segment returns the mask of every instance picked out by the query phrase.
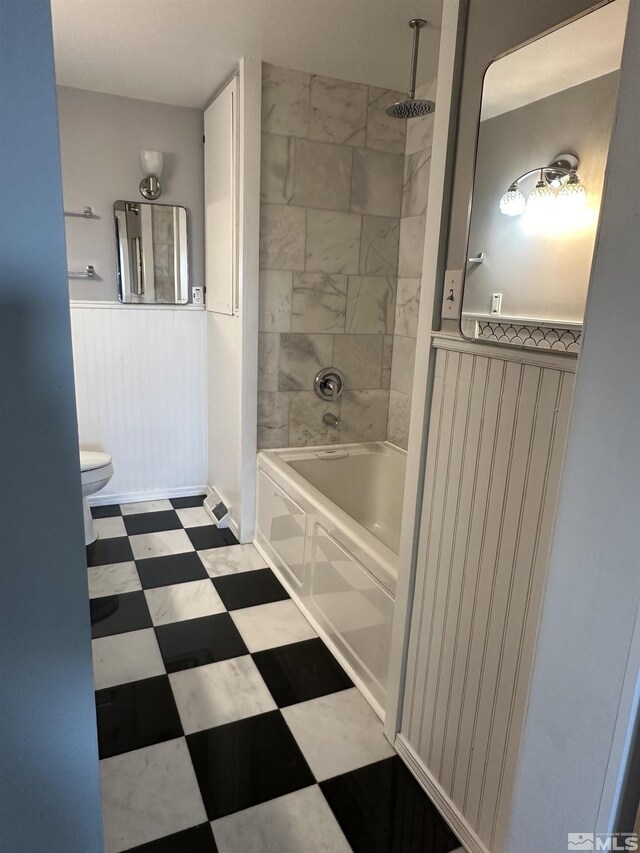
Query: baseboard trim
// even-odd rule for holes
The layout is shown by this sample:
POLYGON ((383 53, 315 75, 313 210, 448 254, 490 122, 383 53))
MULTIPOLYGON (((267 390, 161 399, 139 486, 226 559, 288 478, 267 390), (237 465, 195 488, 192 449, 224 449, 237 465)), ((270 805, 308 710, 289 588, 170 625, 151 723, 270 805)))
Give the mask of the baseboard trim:
POLYGON ((104 494, 101 492, 88 497, 88 502, 90 506, 97 506, 115 504, 131 503, 145 501, 160 500, 208 493, 208 487, 203 485, 184 487, 144 492, 134 492, 114 494, 104 494))
POLYGON ((458 837, 467 853, 490 853, 477 834, 451 800, 401 733, 397 733, 394 743, 394 747, 406 765, 445 820, 458 837))

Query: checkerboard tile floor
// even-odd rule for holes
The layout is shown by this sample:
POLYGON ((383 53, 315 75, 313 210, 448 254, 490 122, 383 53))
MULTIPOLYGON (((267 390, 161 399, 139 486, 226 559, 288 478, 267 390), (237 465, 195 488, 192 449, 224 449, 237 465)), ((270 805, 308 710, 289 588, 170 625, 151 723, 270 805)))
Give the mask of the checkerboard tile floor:
POLYGON ((198 497, 92 508, 99 539, 87 549, 106 853, 133 851, 152 853, 314 853, 448 853, 460 844, 385 739, 378 719, 252 545, 239 545, 230 531, 213 527, 198 497))

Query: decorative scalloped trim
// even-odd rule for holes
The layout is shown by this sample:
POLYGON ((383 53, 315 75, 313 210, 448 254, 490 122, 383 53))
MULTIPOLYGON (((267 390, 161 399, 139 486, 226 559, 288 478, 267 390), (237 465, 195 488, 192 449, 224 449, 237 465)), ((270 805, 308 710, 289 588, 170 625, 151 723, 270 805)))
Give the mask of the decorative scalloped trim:
POLYGON ((575 353, 580 351, 582 329, 572 329, 560 326, 550 327, 545 327, 533 324, 528 325, 515 323, 479 320, 476 324, 475 339, 493 342, 506 343, 511 345, 539 349, 575 353))

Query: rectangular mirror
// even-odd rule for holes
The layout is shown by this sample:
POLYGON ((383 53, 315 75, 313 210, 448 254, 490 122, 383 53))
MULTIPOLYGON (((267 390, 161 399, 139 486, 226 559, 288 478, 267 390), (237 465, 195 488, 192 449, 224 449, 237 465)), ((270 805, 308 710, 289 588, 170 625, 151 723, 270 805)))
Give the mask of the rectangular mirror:
POLYGON ((629 0, 614 0, 494 61, 485 73, 478 136, 460 330, 467 337, 515 346, 578 352, 610 137, 616 104, 618 76, 629 0))
POLYGON ((116 235, 119 293, 120 302, 128 303, 183 304, 189 302, 189 284, 187 218, 186 207, 124 201, 115 201, 114 206, 116 235))

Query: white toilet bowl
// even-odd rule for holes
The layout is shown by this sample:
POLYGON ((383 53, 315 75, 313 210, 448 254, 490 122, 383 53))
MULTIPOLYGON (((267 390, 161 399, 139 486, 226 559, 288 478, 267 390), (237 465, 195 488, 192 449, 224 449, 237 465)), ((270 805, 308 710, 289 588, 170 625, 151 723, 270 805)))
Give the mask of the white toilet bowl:
POLYGON ((81 450, 80 455, 85 537, 85 544, 87 545, 93 542, 97 537, 87 499, 89 495, 96 493, 107 485, 114 473, 111 456, 105 453, 81 450))

